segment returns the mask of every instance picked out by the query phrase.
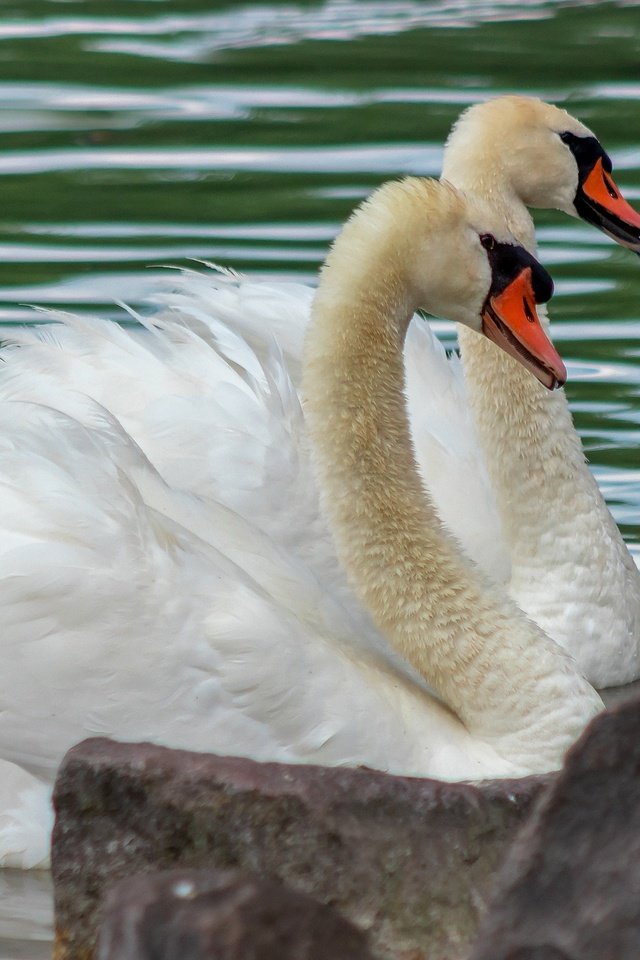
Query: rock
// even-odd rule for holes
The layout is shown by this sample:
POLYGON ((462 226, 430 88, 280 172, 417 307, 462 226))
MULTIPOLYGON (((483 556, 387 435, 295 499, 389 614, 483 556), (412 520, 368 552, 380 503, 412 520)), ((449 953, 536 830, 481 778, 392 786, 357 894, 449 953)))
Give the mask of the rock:
POLYGON ((305 895, 293 892, 274 881, 251 878, 236 871, 176 870, 133 877, 118 884, 110 890, 105 900, 105 918, 99 937, 97 960, 374 960, 366 947, 364 935, 330 908, 319 904, 305 895))
POLYGON ((93 955, 106 887, 122 878, 160 868, 238 868, 259 876, 272 875, 288 886, 332 907, 369 934, 370 949, 378 957, 413 960, 460 957, 475 934, 498 861, 548 778, 490 782, 476 786, 390 776, 371 770, 257 763, 244 759, 174 751, 146 744, 122 744, 94 738, 70 750, 62 764, 55 789, 56 822, 52 857, 55 896, 57 960, 87 960, 93 955))
POLYGON ((628 701, 596 718, 567 756, 565 767, 519 835, 500 873, 494 904, 482 927, 470 960, 636 960, 640 954, 640 700, 628 701))

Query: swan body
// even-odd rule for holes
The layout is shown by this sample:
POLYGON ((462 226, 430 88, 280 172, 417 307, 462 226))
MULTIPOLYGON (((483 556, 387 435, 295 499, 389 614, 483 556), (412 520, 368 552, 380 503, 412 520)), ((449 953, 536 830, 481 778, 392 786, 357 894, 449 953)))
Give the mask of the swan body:
POLYGON ((427 180, 383 187, 349 222, 328 261, 313 310, 305 372, 305 417, 280 350, 265 342, 262 356, 222 321, 193 307, 192 323, 159 315, 144 334, 109 323, 68 317, 59 325, 15 332, 15 343, 2 349, 0 460, 0 628, 3 664, 0 680, 0 758, 18 772, 0 820, 0 863, 29 867, 41 863, 50 821, 43 812, 56 766, 68 746, 85 736, 100 734, 270 760, 368 765, 393 772, 450 779, 514 776, 556 768, 566 749, 602 704, 575 664, 468 561, 441 525, 416 473, 403 403, 402 341, 414 307, 439 310, 478 329, 492 274, 478 235, 487 230, 511 245, 499 216, 447 186, 427 180))

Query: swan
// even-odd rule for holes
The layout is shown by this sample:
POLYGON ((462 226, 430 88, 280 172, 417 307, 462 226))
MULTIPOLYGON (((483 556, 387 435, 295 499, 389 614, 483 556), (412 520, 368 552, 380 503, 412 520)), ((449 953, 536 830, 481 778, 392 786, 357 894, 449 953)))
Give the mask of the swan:
MULTIPOLYGON (((421 433, 416 438, 419 461, 443 517, 470 555, 480 559, 466 536, 458 504, 473 497, 476 505, 476 542, 490 543, 494 552, 503 544, 502 569, 496 578, 507 584, 510 595, 546 632, 571 653, 590 682, 598 688, 627 683, 640 677, 640 575, 589 469, 563 391, 548 393, 520 366, 467 329, 460 327, 459 338, 464 374, 448 391, 454 401, 445 407, 429 404, 428 367, 419 351, 413 356, 409 387, 412 407, 422 404, 421 433), (456 422, 456 445, 468 454, 464 470, 453 446, 442 442, 444 423, 452 434, 456 422), (465 486, 466 477, 483 475, 480 459, 491 481, 481 492, 465 486), (456 413, 467 406, 471 414, 464 423, 456 413), (492 386, 498 381, 505 387, 498 391, 492 386), (450 497, 454 476, 456 497, 450 497)), ((612 163, 592 131, 563 110, 534 98, 507 95, 469 108, 454 126, 445 148, 442 176, 464 191, 489 198, 520 243, 536 255, 534 225, 527 206, 555 208, 593 224, 623 245, 640 253, 640 215, 625 201, 612 178, 612 163)))
POLYGON ((314 301, 303 366, 305 417, 277 348, 263 361, 224 324, 210 325, 207 337, 175 320, 157 317, 145 337, 111 323, 77 319, 41 330, 41 393, 27 390, 20 360, 28 350, 18 342, 2 349, 0 461, 0 757, 7 774, 0 789, 0 864, 27 867, 46 862, 49 825, 46 806, 56 765, 69 745, 92 733, 287 762, 367 765, 392 772, 452 779, 516 776, 558 768, 567 748, 603 703, 573 661, 467 559, 439 520, 415 466, 403 393, 403 339, 415 308, 437 312, 485 333, 528 365, 549 389, 563 382, 566 370, 536 316, 535 301, 550 297, 552 281, 484 203, 438 181, 412 179, 382 186, 348 221, 329 254, 314 301), (168 479, 203 469, 196 456, 156 466, 153 443, 135 441, 136 424, 147 414, 160 444, 168 432, 209 436, 217 462, 206 498, 168 479), (57 373, 71 338, 82 339, 95 365, 116 355, 132 408, 128 421, 116 412, 118 392, 98 403, 81 375, 66 384, 47 375, 46 360, 57 373), (318 509, 316 473, 325 507, 318 509), (137 398, 127 368, 137 373, 137 398))

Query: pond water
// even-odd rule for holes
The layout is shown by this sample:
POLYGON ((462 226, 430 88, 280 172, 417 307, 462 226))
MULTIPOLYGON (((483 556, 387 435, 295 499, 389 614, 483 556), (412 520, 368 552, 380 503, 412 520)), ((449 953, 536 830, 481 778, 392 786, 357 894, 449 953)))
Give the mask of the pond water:
MULTIPOLYGON (((190 257, 210 260, 253 273, 312 279, 331 238, 353 205, 384 179, 407 173, 438 174, 443 139, 461 108, 492 93, 530 92, 562 104, 596 130, 613 158, 620 187, 640 206, 640 81, 638 75, 640 8, 637 2, 602 3, 487 0, 341 0, 249 3, 206 0, 32 0, 27 4, 4 0, 0 18, 0 324, 35 322, 29 303, 118 316, 118 298, 138 306, 158 282, 168 283, 164 264, 188 265, 190 257)), ((569 368, 568 395, 593 469, 630 545, 640 551, 640 262, 591 229, 556 213, 537 215, 542 258, 555 277, 554 334, 569 368)), ((41 877, 22 878, 6 873, 0 881, 0 958, 45 956, 50 921, 47 881, 41 877)), ((450 341, 454 334, 441 323, 437 329, 450 341)))

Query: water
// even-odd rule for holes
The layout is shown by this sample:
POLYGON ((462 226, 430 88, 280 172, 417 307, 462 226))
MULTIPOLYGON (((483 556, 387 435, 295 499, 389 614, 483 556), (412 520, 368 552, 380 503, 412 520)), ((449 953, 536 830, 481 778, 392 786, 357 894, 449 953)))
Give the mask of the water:
POLYGON ((0 875, 0 956, 5 960, 46 960, 51 954, 52 919, 51 882, 49 875, 42 871, 24 872, 12 870, 1 870, 0 875))
MULTIPOLYGON (((445 135, 461 108, 494 92, 530 92, 562 104, 596 130, 614 159, 619 183, 629 199, 640 201, 640 84, 637 79, 638 3, 472 2, 468 0, 334 0, 330 2, 244 3, 207 0, 32 0, 28 5, 5 0, 0 17, 0 324, 34 322, 29 303, 118 316, 117 298, 138 305, 158 282, 168 283, 162 264, 189 264, 189 257, 211 260, 254 273, 312 279, 332 236, 353 205, 385 178, 407 173, 437 174, 445 135)), ((640 552, 640 263, 595 231, 556 213, 540 212, 541 257, 556 277, 555 338, 570 368, 569 397, 591 463, 627 540, 640 552)), ((0 958, 44 955, 49 921, 46 880, 5 875, 0 880, 0 958)))

